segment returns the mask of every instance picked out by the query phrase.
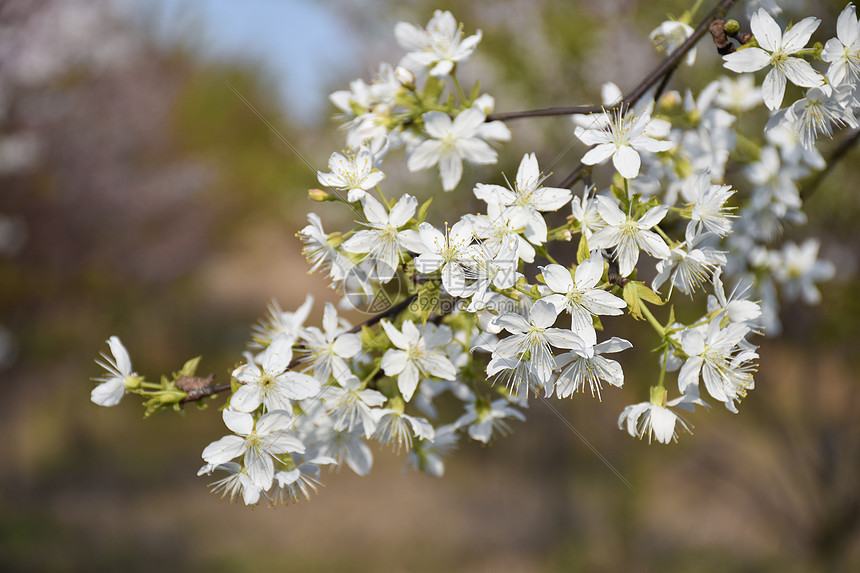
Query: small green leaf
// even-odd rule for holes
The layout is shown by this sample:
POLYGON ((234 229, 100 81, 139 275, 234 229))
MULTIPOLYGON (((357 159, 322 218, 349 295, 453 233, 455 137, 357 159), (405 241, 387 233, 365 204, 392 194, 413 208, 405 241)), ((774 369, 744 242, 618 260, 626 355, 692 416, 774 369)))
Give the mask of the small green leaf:
POLYGON ((579 243, 577 251, 577 262, 580 264, 589 258, 589 249, 587 239, 584 234, 582 234, 579 243))
POLYGON ((194 376, 197 368, 202 358, 200 355, 196 357, 191 359, 186 362, 181 369, 177 374, 176 379, 182 376, 186 376, 190 377, 194 376))
POLYGON ((431 197, 423 203, 419 208, 417 212, 416 219, 418 224, 424 222, 426 218, 427 212, 433 200, 433 197, 431 197))
POLYGON ((635 282, 638 293, 639 298, 649 303, 660 306, 666 303, 662 300, 658 294, 657 294, 643 283, 639 282, 635 282))
POLYGON ((629 314, 638 320, 642 320, 643 316, 640 309, 640 304, 639 291, 637 287, 637 283, 635 281, 631 281, 624 285, 622 293, 623 299, 627 302, 629 314))
POLYGON ((475 101, 478 97, 480 94, 480 82, 476 81, 472 90, 469 100, 470 103, 475 101))

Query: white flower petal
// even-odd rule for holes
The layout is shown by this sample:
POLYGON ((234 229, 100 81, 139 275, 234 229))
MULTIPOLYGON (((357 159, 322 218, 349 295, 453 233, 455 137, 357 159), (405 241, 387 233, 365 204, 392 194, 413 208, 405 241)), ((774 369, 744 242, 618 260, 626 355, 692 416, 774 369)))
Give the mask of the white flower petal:
POLYGON ((746 73, 758 71, 770 64, 770 55, 762 49, 755 47, 751 47, 723 56, 724 62, 724 67, 732 71, 740 73, 746 73))
POLYGON ((641 164, 641 160, 639 154, 634 149, 629 146, 620 146, 614 154, 612 158, 613 164, 620 175, 626 179, 632 179, 637 178, 641 164))

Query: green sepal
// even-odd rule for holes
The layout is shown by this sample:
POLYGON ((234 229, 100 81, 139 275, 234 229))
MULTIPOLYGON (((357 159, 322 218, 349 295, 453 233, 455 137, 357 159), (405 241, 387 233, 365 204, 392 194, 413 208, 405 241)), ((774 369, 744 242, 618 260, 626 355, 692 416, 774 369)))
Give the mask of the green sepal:
POLYGON ((421 285, 418 291, 416 302, 413 306, 416 310, 416 313, 420 319, 422 324, 426 324, 430 314, 435 310, 439 303, 441 295, 441 285, 436 281, 430 281, 421 285))
POLYGON ((476 81, 472 90, 469 98, 469 102, 470 104, 476 100, 479 97, 480 93, 480 82, 476 80, 476 81))
POLYGON ((420 95, 420 99, 425 109, 435 109, 438 105, 439 99, 445 88, 445 82, 437 77, 432 75, 427 77, 423 90, 420 95))
POLYGON ((650 403, 658 406, 665 407, 666 402, 667 394, 665 387, 661 386, 652 386, 650 389, 650 403))

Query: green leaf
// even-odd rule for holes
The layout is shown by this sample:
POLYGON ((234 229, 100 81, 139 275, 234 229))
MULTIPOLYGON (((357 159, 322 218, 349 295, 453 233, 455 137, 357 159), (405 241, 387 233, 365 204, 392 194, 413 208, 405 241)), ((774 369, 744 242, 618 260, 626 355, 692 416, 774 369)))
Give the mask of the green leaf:
POLYGON ((579 243, 577 251, 577 262, 580 264, 588 258, 590 253, 589 251, 587 239, 584 234, 582 234, 579 243))
POLYGON ((175 377, 175 380, 182 376, 186 376, 190 377, 194 375, 199 364, 203 356, 198 356, 187 361, 180 370, 175 377))
POLYGON ((636 282, 638 294, 639 298, 647 302, 658 306, 662 306, 666 302, 661 299, 659 295, 657 294, 643 283, 639 282, 636 282))
POLYGON ((623 299, 627 302, 629 314, 637 320, 643 320, 644 318, 640 309, 640 304, 639 291, 637 287, 637 283, 634 281, 630 281, 624 285, 622 293, 623 299))
POLYGON ((419 224, 425 221, 428 210, 433 200, 433 197, 431 197, 423 203, 419 208, 417 212, 416 219, 418 224, 419 224))

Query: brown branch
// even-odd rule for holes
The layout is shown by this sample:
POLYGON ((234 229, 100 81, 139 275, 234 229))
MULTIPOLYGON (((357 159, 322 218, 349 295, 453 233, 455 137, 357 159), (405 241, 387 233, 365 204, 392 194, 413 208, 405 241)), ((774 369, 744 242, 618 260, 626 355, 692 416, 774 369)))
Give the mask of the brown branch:
POLYGON ((711 22, 724 16, 729 9, 738 0, 721 0, 718 4, 699 25, 688 39, 665 59, 644 79, 618 102, 611 106, 597 106, 593 105, 585 106, 563 107, 491 114, 487 116, 486 121, 515 119, 533 117, 597 113, 605 110, 609 111, 620 108, 627 109, 635 105, 648 91, 652 87, 666 75, 671 72, 709 29, 711 22))
MULTIPOLYGON (((619 103, 607 109, 607 111, 624 106, 621 113, 626 113, 628 109, 640 100, 659 80, 663 79, 659 91, 665 88, 669 77, 677 67, 681 60, 698 41, 709 29, 712 22, 723 17, 736 0, 722 0, 699 25, 691 36, 646 77, 631 93, 623 97, 619 103)), ((580 179, 583 173, 584 164, 580 163, 558 186, 564 188, 569 188, 580 179)))
MULTIPOLYGON (((214 386, 208 385, 215 376, 211 374, 205 378, 181 377, 175 385, 187 393, 187 397, 179 402, 181 404, 195 402, 231 389, 231 384, 225 384, 214 386), (206 384, 199 383, 206 382, 206 384)), ((360 332, 363 326, 372 326, 386 318, 397 315, 404 310, 417 298, 417 294, 413 294, 397 304, 353 327, 345 332, 353 334, 360 332)), ((291 370, 299 366, 305 357, 300 356, 293 359, 287 366, 287 370, 291 370)))
POLYGON ((514 119, 533 117, 586 114, 599 113, 608 107, 601 105, 584 105, 582 106, 562 107, 548 108, 533 110, 514 112, 504 112, 491 114, 487 116, 486 121, 488 122, 496 120, 504 121, 514 119))
POLYGON ((837 148, 826 158, 826 167, 811 178, 807 182, 800 191, 802 199, 807 200, 812 196, 819 187, 822 182, 838 163, 857 143, 860 138, 860 128, 849 137, 841 142, 837 148))
MULTIPOLYGON (((221 384, 223 385, 209 386, 191 391, 186 391, 187 397, 180 401, 180 404, 185 404, 191 402, 195 402, 203 399, 231 389, 231 384, 221 384)), ((214 377, 214 375, 210 375, 210 377, 214 377)), ((178 381, 176 386, 179 386, 178 381)))
POLYGON ((348 330, 347 333, 357 333, 361 331, 362 327, 367 326, 372 326, 377 323, 386 318, 399 315, 404 310, 415 300, 417 299, 418 294, 413 294, 408 297, 399 303, 390 307, 381 313, 374 316, 348 330))

